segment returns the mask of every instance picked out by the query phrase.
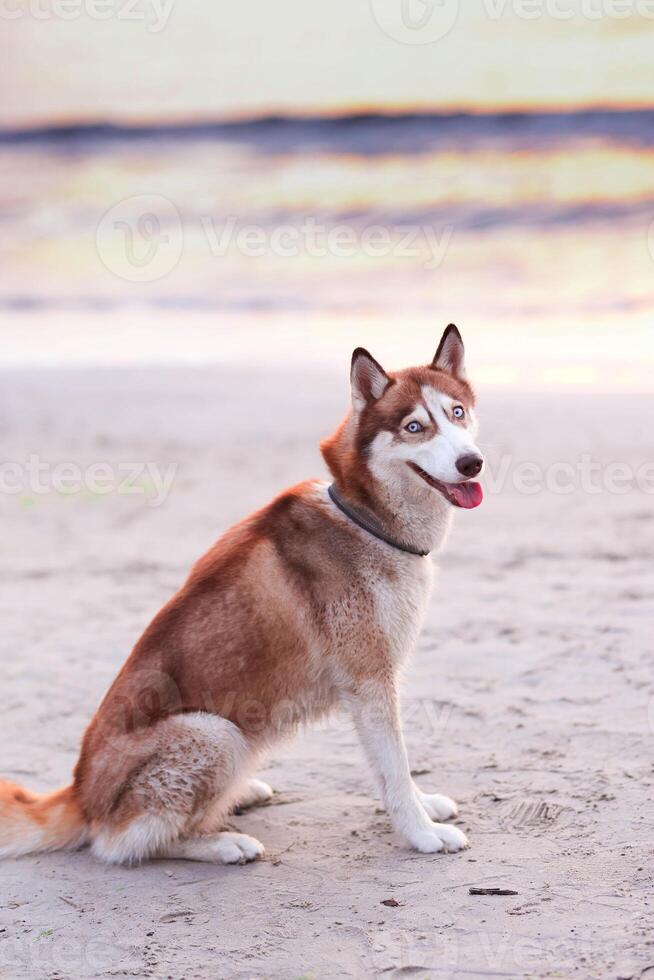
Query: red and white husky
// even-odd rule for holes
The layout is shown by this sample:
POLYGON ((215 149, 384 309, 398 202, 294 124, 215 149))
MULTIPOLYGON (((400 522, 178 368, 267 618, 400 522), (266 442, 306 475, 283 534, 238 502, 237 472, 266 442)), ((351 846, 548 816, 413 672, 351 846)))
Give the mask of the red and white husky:
POLYGON ((443 822, 457 814, 456 804, 446 796, 423 793, 412 780, 400 726, 397 685, 399 670, 416 641, 430 592, 431 562, 427 554, 438 549, 446 535, 454 507, 472 508, 482 501, 481 487, 473 480, 484 464, 475 442, 474 395, 465 375, 463 343, 455 326, 447 327, 431 365, 387 373, 363 348, 354 351, 351 374, 352 410, 320 448, 335 482, 310 481, 292 488, 227 532, 193 568, 187 581, 147 628, 88 726, 71 786, 49 795, 35 795, 9 783, 0 783, 0 857, 88 844, 103 861, 133 863, 156 857, 235 863, 260 858, 264 847, 250 836, 222 830, 232 808, 268 801, 273 790, 251 776, 267 747, 302 723, 320 717, 338 704, 349 708, 392 823, 413 848, 425 853, 460 850, 468 844, 462 831, 443 822))

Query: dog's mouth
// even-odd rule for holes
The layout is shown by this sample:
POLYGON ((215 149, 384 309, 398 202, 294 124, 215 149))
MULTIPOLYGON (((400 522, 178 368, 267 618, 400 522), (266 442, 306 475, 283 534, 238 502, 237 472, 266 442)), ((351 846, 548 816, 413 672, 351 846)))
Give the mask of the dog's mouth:
POLYGON ((472 481, 457 483, 446 483, 435 479, 414 462, 409 462, 408 465, 427 483, 433 488, 439 491, 452 505, 466 509, 471 509, 480 505, 483 499, 483 490, 480 483, 472 481))

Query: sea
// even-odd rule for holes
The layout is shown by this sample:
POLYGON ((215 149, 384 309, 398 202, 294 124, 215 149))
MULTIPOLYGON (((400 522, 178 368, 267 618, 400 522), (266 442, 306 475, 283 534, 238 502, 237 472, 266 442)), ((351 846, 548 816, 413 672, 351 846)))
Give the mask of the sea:
POLYGON ((480 376, 489 384, 646 390, 654 388, 654 109, 594 109, 583 110, 474 113, 361 113, 190 120, 172 124, 64 124, 0 129, 0 311, 3 367, 164 363, 256 363, 333 369, 346 363, 352 347, 363 344, 395 364, 430 358, 443 326, 454 321, 473 343, 480 376))

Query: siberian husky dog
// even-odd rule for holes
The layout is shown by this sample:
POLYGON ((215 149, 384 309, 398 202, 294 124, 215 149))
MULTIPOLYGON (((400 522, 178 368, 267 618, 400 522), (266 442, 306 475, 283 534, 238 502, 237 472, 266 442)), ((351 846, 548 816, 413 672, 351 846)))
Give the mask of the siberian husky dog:
POLYGON ((354 350, 351 371, 352 407, 344 421, 320 447, 334 482, 309 481, 293 487, 225 533, 192 570, 186 582, 147 627, 88 726, 70 787, 41 796, 0 781, 0 857, 88 845, 102 861, 131 864, 150 858, 179 858, 230 864, 251 861, 264 855, 263 845, 250 836, 225 830, 225 819, 234 808, 268 802, 273 790, 252 775, 267 748, 303 723, 319 718, 338 705, 350 711, 390 821, 411 847, 423 853, 454 852, 468 846, 463 832, 445 821, 457 814, 456 804, 446 796, 422 792, 412 780, 400 724, 397 683, 399 670, 415 643, 430 592, 431 558, 445 539, 454 509, 479 506, 483 491, 475 480, 484 462, 475 442, 474 395, 465 375, 463 343, 456 326, 447 327, 430 365, 387 373, 365 349, 354 350))

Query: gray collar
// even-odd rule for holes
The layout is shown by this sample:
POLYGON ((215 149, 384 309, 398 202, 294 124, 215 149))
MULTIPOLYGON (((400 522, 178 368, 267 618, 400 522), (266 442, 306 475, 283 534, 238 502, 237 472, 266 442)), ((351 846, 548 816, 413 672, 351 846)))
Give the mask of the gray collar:
POLYGON ((350 505, 345 503, 336 490, 335 485, 333 484, 328 487, 328 494, 335 505, 351 520, 358 526, 366 531, 376 538, 397 549, 417 556, 424 557, 428 555, 429 551, 422 550, 396 540, 388 535, 382 530, 363 517, 350 505))

